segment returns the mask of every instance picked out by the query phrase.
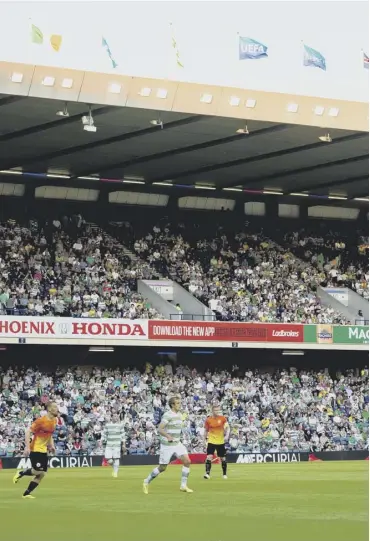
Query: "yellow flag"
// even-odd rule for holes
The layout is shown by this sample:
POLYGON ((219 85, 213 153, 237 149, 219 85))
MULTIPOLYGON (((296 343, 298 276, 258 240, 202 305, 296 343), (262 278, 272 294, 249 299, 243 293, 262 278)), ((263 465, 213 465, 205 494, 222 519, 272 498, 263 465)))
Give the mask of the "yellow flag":
POLYGON ((60 49, 62 42, 62 36, 60 35, 51 35, 50 39, 50 43, 54 51, 58 52, 60 49))

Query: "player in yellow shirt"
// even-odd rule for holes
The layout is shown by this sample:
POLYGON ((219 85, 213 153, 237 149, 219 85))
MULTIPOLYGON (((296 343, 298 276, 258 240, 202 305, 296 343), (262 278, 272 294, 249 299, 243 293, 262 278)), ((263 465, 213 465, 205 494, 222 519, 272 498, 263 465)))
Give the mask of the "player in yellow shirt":
POLYGON ((227 467, 225 443, 228 439, 230 434, 230 429, 227 418, 221 414, 221 410, 219 406, 216 405, 212 407, 212 415, 208 417, 205 422, 205 438, 207 446, 206 471, 204 475, 204 479, 210 479, 210 474, 213 456, 216 452, 221 461, 222 469, 224 479, 227 479, 227 467))
POLYGON ((26 430, 25 437, 25 456, 30 455, 31 467, 17 473, 13 478, 15 485, 23 476, 34 476, 28 487, 22 497, 29 499, 34 499, 34 496, 30 494, 36 489, 46 474, 48 467, 48 451, 55 453, 55 448, 53 438, 53 434, 56 428, 58 412, 58 406, 54 403, 49 403, 47 409, 47 415, 37 418, 33 423, 30 428, 26 430), (31 434, 33 435, 31 442, 31 434))

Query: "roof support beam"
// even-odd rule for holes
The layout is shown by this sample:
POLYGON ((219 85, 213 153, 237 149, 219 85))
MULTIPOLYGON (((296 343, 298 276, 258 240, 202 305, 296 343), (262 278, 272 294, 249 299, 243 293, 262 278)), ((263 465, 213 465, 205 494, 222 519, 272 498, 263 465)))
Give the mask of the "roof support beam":
MULTIPOLYGON (((42 132, 48 130, 68 125, 80 120, 84 113, 80 113, 68 117, 41 124, 34 126, 29 127, 24 129, 0 135, 0 142, 5 142, 27 136, 42 132)), ((97 109, 93 111, 94 116, 98 116, 110 112, 114 107, 108 106, 97 109)), ((13 167, 11 166, 7 166, 6 169, 13 167)), ((1 100, 0 103, 1 106, 1 100)))
MULTIPOLYGON (((346 158, 341 160, 337 160, 303 168, 285 171, 281 173, 278 172, 270 175, 257 177, 248 180, 243 183, 247 187, 264 182, 278 178, 281 178, 293 176, 324 169, 336 166, 351 164, 370 159, 368 155, 363 155, 350 158, 346 158)), ((304 188, 303 190, 310 189, 308 188, 304 188)), ((312 186, 311 182, 309 186, 312 186)))
POLYGON ((304 187, 298 187, 293 191, 304 192, 308 191, 313 192, 317 189, 327 188, 331 187, 344 185, 353 182, 367 180, 368 177, 362 175, 354 177, 349 177, 340 180, 328 181, 313 185, 312 182, 309 186, 307 183, 304 187))
MULTIPOLYGON (((158 177, 150 180, 153 182, 164 181, 168 179, 173 179, 184 178, 195 175, 198 175, 222 169, 230 168, 241 165, 246 165, 257 162, 307 151, 322 147, 323 143, 322 142, 312 143, 312 144, 295 147, 280 151, 277 151, 266 154, 225 162, 214 165, 210 165, 195 169, 188 170, 183 172, 169 173, 164 176, 158 177)), ((336 144, 343 143, 366 137, 368 137, 368 134, 360 132, 354 134, 335 139, 332 141, 331 146, 336 144)), ((241 179, 223 187, 233 187, 247 182, 243 177, 241 179)))
MULTIPOLYGON (((93 168, 88 168, 78 172, 75 176, 86 176, 101 172, 102 171, 107 171, 119 168, 123 169, 131 166, 172 157, 179 155, 210 148, 221 145, 227 144, 241 139, 241 137, 246 137, 239 134, 236 134, 231 136, 180 148, 170 150, 155 154, 137 157, 126 161, 117 162, 112 164, 102 164, 93 168)), ((290 125, 280 124, 275 126, 255 131, 249 134, 248 138, 261 136, 278 132, 287 129, 290 125)))
MULTIPOLYGON (((136 131, 127 133, 105 139, 67 148, 41 155, 20 159, 15 163, 14 161, 6 163, 0 163, 0 169, 10 169, 16 167, 20 167, 26 164, 48 161, 55 158, 63 156, 70 155, 89 150, 110 145, 119 142, 154 133, 158 133, 158 131, 163 131, 200 121, 203 117, 199 115, 188 117, 173 122, 169 122, 163 125, 163 130, 156 126, 154 126, 136 131)), ((96 116, 95 112, 92 113, 96 116)))
POLYGON ((6 96, 0 99, 0 107, 3 106, 9 105, 25 99, 27 98, 23 96, 15 96, 9 95, 11 96, 6 96))

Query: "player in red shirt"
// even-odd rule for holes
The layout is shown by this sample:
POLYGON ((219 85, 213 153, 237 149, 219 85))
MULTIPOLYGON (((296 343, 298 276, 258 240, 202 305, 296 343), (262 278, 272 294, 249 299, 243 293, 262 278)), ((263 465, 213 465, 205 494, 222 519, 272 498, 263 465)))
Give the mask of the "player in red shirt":
POLYGON ((16 484, 23 476, 34 476, 34 479, 30 483, 23 495, 23 498, 34 499, 34 497, 31 493, 36 489, 46 474, 48 467, 48 451, 55 453, 55 448, 53 438, 53 434, 56 428, 58 413, 58 406, 54 403, 49 403, 47 407, 47 414, 35 420, 29 429, 26 430, 25 437, 25 449, 24 454, 30 457, 31 467, 16 473, 12 480, 16 484), (31 440, 31 434, 33 434, 32 441, 31 440))
POLYGON ((227 418, 221 414, 221 410, 219 406, 215 405, 212 408, 212 415, 208 417, 205 422, 205 439, 207 447, 206 470, 204 477, 206 479, 210 479, 210 474, 213 456, 216 452, 221 461, 223 474, 223 478, 227 480, 227 466, 225 442, 229 439, 230 430, 227 418))

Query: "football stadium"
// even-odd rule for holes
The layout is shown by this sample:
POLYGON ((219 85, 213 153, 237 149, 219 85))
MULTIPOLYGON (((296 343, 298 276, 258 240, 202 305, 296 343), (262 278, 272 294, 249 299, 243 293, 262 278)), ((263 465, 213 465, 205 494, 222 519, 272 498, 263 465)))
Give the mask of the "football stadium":
POLYGON ((74 3, 5 2, 4 31, 0 38, 0 304, 0 500, 1 538, 5 541, 75 540, 144 541, 313 541, 367 541, 369 533, 369 369, 369 263, 368 8, 365 3, 320 2, 321 20, 308 2, 150 2, 74 3), (352 44, 337 58, 345 32, 352 44), (91 22, 81 36, 82 17, 91 22), (328 29, 328 16, 338 21, 328 29), (271 21, 281 21, 279 32, 271 21))

